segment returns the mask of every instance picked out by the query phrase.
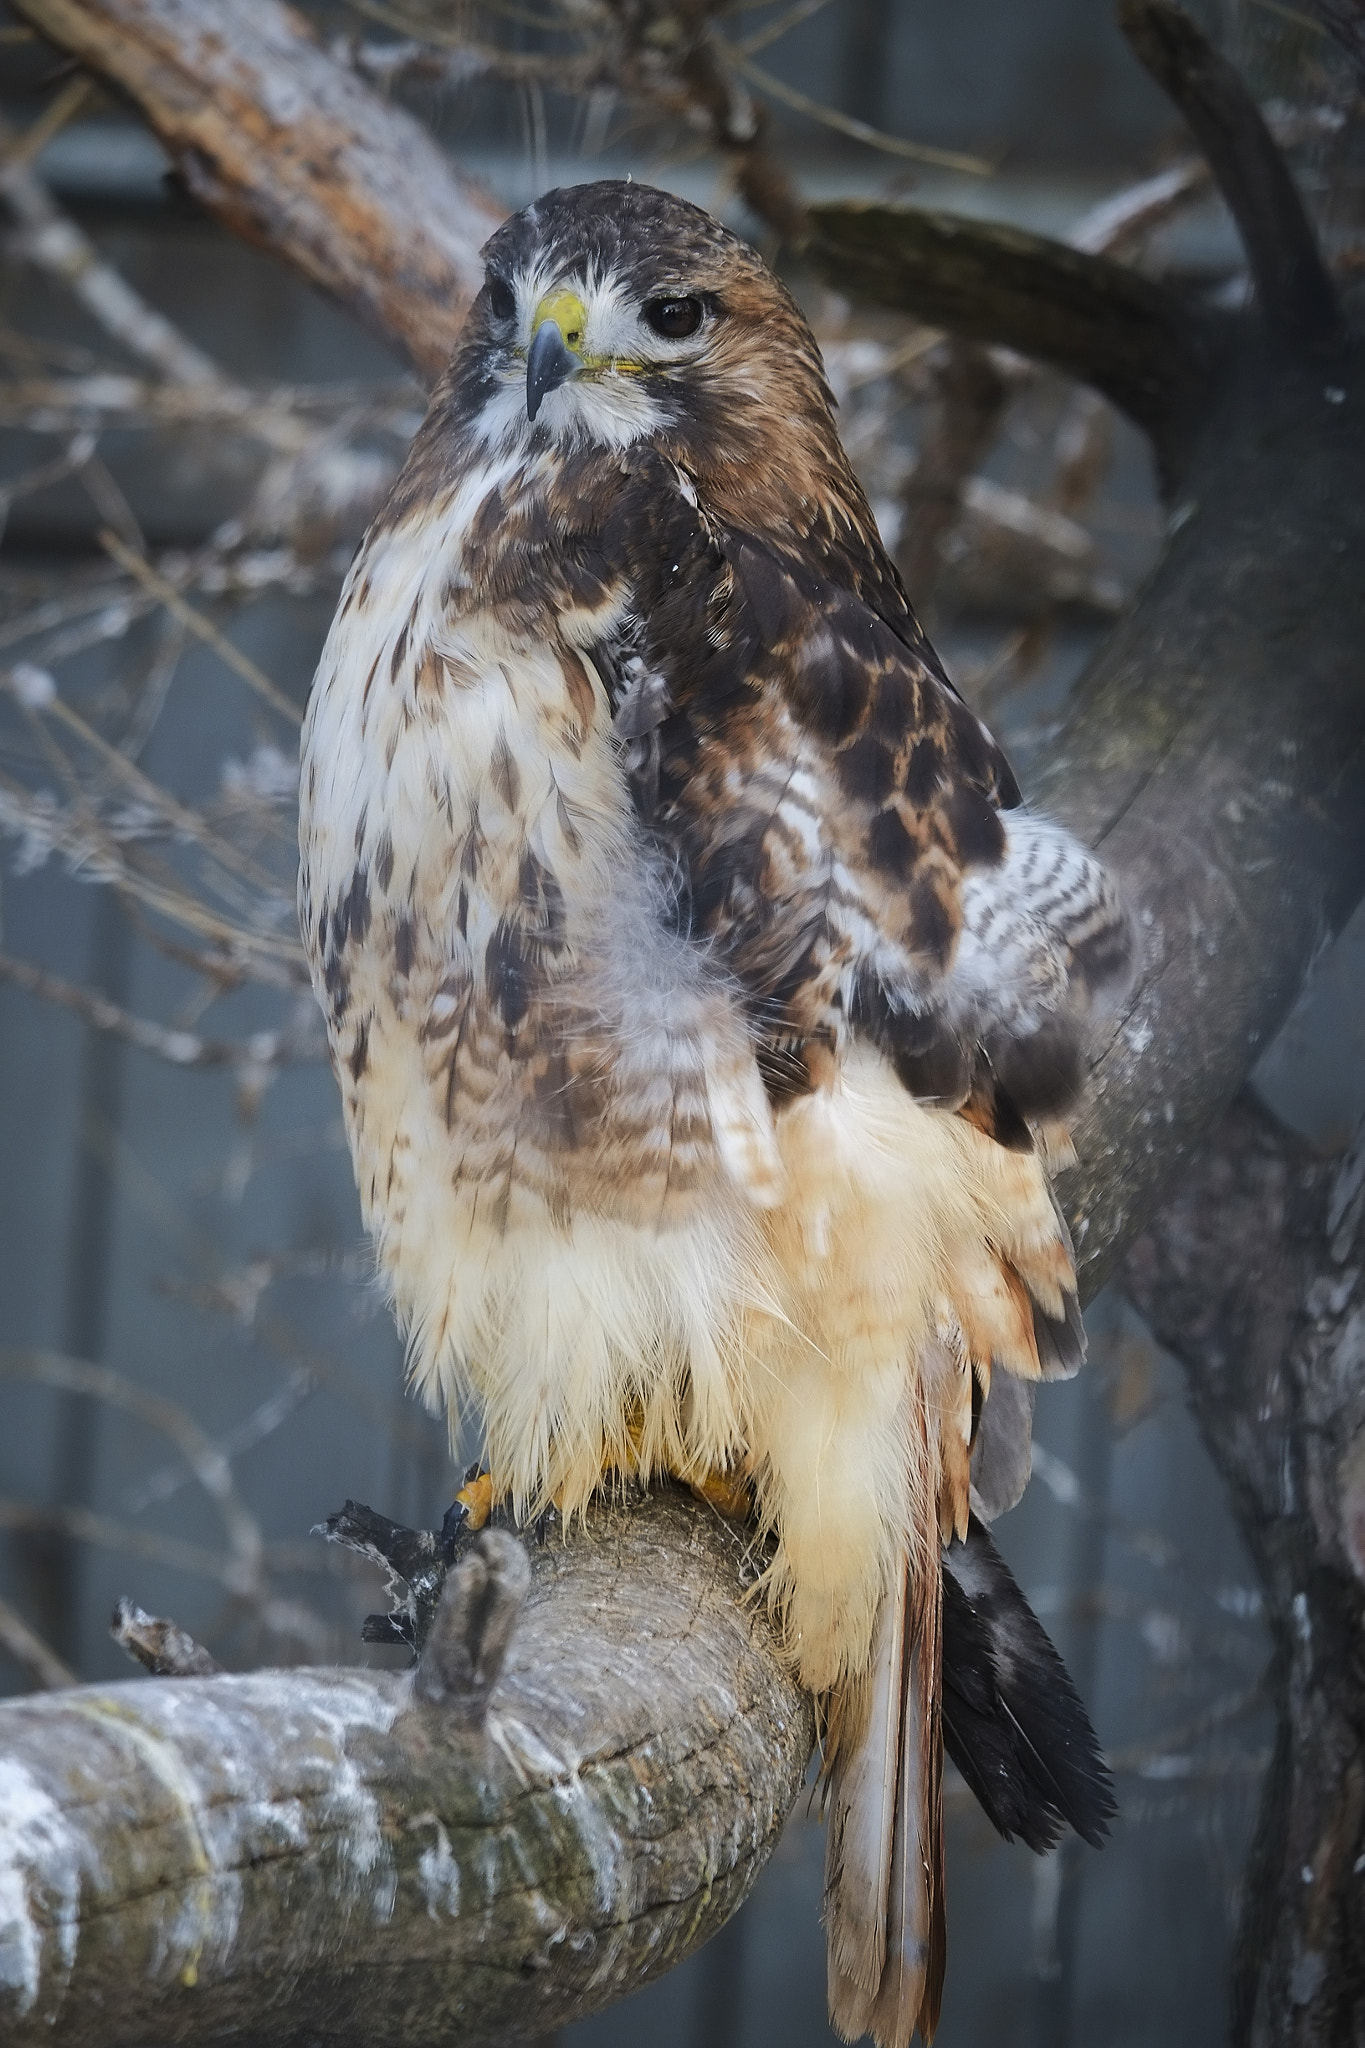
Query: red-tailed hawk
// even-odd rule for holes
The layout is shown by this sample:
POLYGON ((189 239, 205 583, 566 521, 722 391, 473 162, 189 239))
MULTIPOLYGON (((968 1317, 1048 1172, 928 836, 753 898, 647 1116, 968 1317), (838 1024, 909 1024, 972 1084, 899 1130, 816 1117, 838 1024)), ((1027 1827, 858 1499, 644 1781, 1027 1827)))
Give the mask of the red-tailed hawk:
POLYGON ((920 628, 839 442, 817 345, 795 303, 752 251, 701 211, 657 190, 613 182, 552 192, 502 227, 486 247, 487 279, 401 475, 351 568, 311 696, 302 767, 300 918, 329 1027, 365 1218, 410 1340, 413 1380, 429 1399, 480 1404, 494 1489, 522 1515, 581 1512, 606 1471, 747 1472, 774 1547, 768 1582, 799 1675, 821 1702, 831 1786, 827 1890, 831 2013, 842 2033, 894 2044, 933 2032, 942 1984, 941 1770, 944 1739, 998 1826, 1045 1846, 1068 1819, 1094 1839, 1113 1809, 1092 1734, 1063 1670, 974 1514, 1016 1495, 1027 1473, 1029 1404, 1008 1383, 1069 1374, 1083 1356, 1070 1245, 1046 1177, 1042 1142, 1079 1087, 1086 1010, 1127 968, 1130 928, 1104 871, 1067 833, 1026 811, 1002 752, 954 690, 920 628))

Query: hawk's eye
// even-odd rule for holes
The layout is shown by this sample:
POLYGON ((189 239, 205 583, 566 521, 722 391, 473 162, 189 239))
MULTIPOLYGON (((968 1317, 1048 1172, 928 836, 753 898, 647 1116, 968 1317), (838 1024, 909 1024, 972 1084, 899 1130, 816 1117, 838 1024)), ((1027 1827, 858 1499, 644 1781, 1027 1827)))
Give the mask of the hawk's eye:
POLYGON ((490 308, 496 320, 505 322, 514 316, 516 309, 515 293, 507 280, 491 272, 487 280, 490 308))
POLYGON ((704 309, 700 300, 689 296, 666 296, 647 301, 643 309, 646 321, 654 332, 663 338, 676 339, 686 338, 696 333, 702 322, 704 309))

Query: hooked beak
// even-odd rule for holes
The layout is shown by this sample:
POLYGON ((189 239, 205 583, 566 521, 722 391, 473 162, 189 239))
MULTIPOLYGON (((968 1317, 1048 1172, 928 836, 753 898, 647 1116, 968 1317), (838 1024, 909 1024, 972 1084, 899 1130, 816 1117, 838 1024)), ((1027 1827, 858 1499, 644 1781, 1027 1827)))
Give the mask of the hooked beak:
POLYGON ((544 395, 560 386, 583 367, 582 358, 567 346, 559 325, 553 318, 544 318, 536 329, 527 356, 526 405, 528 419, 534 423, 544 395))

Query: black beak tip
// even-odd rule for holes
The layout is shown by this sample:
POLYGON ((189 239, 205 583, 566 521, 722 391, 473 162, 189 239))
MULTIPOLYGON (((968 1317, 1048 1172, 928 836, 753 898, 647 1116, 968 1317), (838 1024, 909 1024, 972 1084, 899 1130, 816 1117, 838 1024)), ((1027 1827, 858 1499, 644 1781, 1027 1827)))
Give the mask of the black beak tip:
POLYGON ((545 319, 537 330, 528 351, 526 389, 526 406, 528 419, 534 422, 546 394, 566 382, 582 364, 568 347, 556 322, 545 319))

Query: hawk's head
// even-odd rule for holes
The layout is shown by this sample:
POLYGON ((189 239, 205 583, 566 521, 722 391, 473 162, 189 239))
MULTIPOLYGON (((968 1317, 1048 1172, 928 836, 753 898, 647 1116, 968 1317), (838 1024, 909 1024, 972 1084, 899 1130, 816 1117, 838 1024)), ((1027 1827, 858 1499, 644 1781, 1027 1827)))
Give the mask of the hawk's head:
POLYGON ((551 191, 503 225, 485 246, 486 282, 474 305, 451 372, 449 395, 462 425, 488 446, 624 447, 647 437, 714 483, 754 481, 754 466, 799 495, 808 470, 811 488, 848 487, 819 350, 799 307, 754 251, 698 207, 651 187, 617 180, 551 191))

